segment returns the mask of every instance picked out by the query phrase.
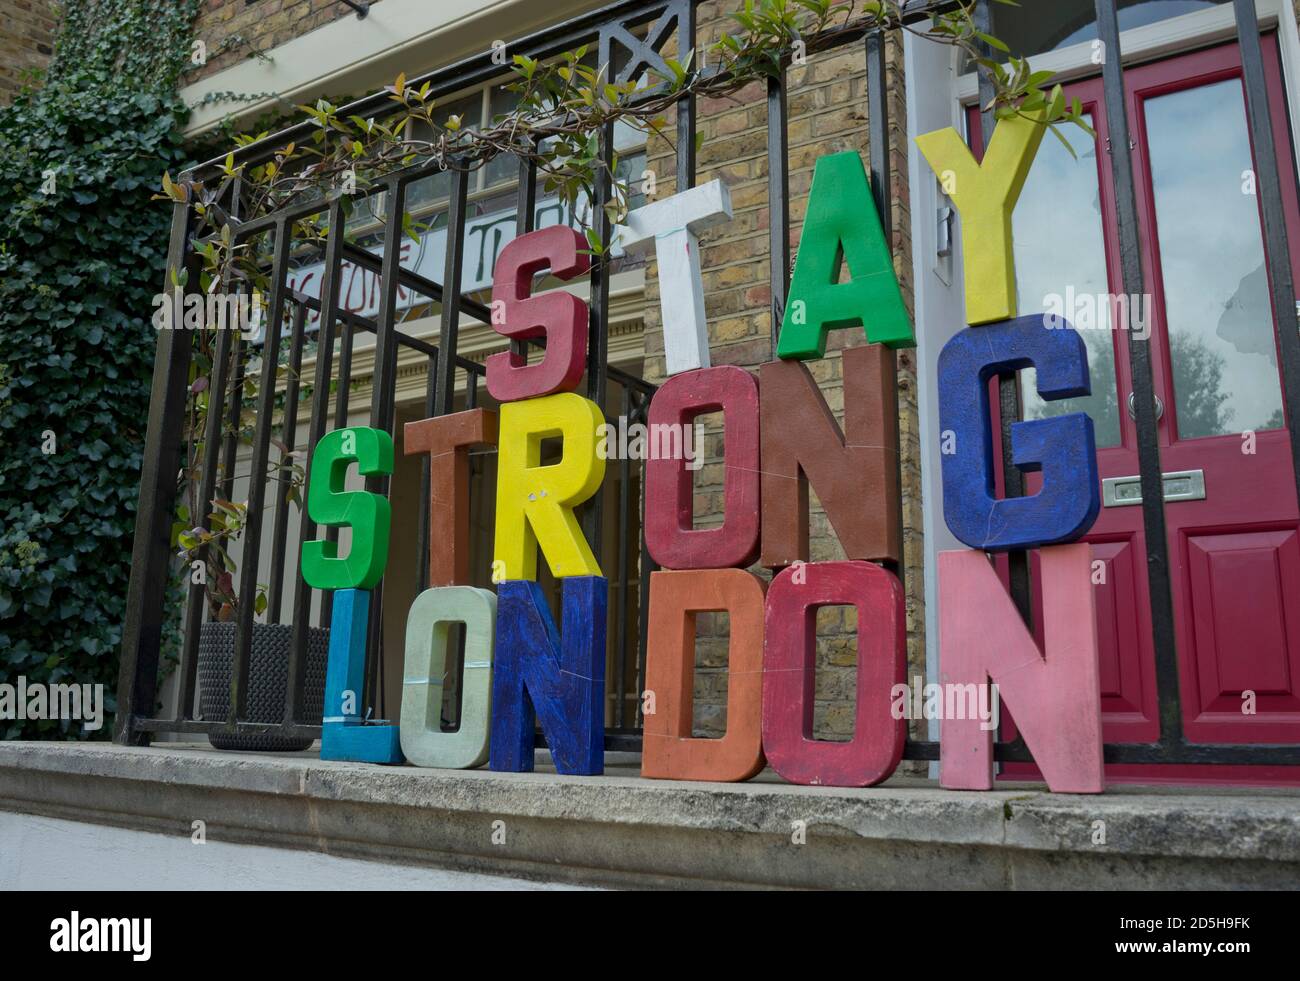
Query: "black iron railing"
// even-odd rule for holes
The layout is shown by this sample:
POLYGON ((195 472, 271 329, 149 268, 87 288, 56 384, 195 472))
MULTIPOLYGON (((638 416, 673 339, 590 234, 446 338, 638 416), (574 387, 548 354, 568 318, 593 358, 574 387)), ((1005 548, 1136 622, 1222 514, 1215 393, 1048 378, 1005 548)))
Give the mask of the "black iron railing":
MULTIPOLYGON (((299 203, 241 222, 238 183, 227 205, 238 240, 274 234, 269 325, 293 311, 289 362, 301 365, 307 310, 320 314, 307 446, 314 446, 330 425, 329 392, 334 384, 333 428, 347 425, 354 334, 365 330, 377 338, 369 425, 393 432, 399 348, 411 349, 428 359, 426 414, 454 412, 459 381, 464 381, 464 407, 477 406, 482 365, 457 354, 461 314, 489 323, 488 309, 462 289, 468 175, 454 172, 448 208, 446 263, 441 283, 400 266, 403 201, 410 184, 436 171, 416 166, 359 195, 387 194, 382 255, 345 242, 339 201, 299 203), (329 217, 320 300, 291 292, 285 285, 291 223, 322 211, 329 217), (380 276, 379 310, 372 319, 342 310, 337 287, 344 262, 362 266, 380 276), (396 315, 399 285, 442 307, 437 345, 401 333, 396 315)), ((193 714, 197 634, 205 614, 200 590, 193 586, 185 612, 177 710, 169 719, 155 716, 171 525, 193 342, 183 330, 159 332, 123 650, 116 739, 146 744, 154 732, 275 731, 288 735, 320 732, 300 722, 306 641, 314 593, 296 574, 289 620, 296 632, 284 718, 274 725, 245 722, 249 657, 265 482, 252 481, 244 560, 232 706, 226 720, 196 719, 193 714)), ((1161 722, 1159 742, 1106 745, 1105 759, 1112 763, 1300 764, 1300 745, 1192 745, 1183 737, 1160 457, 1149 342, 1143 331, 1125 330, 1133 371, 1148 576, 1161 722)), ((622 82, 650 67, 664 67, 659 52, 673 37, 682 51, 695 47, 697 0, 623 0, 511 44, 512 50, 543 60, 589 43, 622 82)), ((614 687, 606 744, 609 749, 639 749, 639 684, 644 675, 649 558, 640 529, 640 487, 627 460, 620 462, 612 635, 620 645, 608 680, 614 687), (638 630, 629 630, 634 607, 638 630)), ((1282 318, 1296 306, 1280 192, 1284 178, 1276 166, 1256 13, 1252 0, 1234 0, 1264 222, 1269 278, 1274 308, 1282 318)), ((772 347, 784 312, 790 265, 786 79, 784 69, 767 82, 772 347)), ((609 268, 598 262, 592 270, 586 394, 601 407, 609 405, 609 381, 620 385, 623 416, 644 420, 654 387, 608 363, 609 268)), ((866 29, 838 33, 836 45, 863 44, 866 73, 872 186, 889 241, 892 211, 884 35, 866 29)), ((253 474, 265 473, 277 414, 283 443, 293 447, 300 386, 291 382, 277 411, 274 369, 280 332, 268 329, 253 441, 253 474)), ((1101 39, 1107 48, 1103 77, 1112 138, 1117 149, 1129 145, 1116 0, 1095 0, 1101 39)), ((1118 149, 1109 156, 1117 192, 1124 292, 1143 293, 1132 161, 1118 149)), ((439 98, 502 79, 502 69, 486 53, 411 81, 439 98)), ((1300 334, 1282 328, 1283 380, 1293 458, 1300 462, 1300 334)), ((695 105, 688 95, 676 106, 676 189, 695 184, 695 105)), ((272 522, 271 621, 284 614, 278 596, 288 573, 284 544, 293 511, 278 492, 272 522)), ((197 282, 193 218, 186 204, 175 205, 168 269, 190 271, 189 283, 197 282)), ((227 435, 220 456, 211 453, 202 473, 200 496, 208 501, 219 484, 229 497, 238 446, 227 435)), ((240 418, 240 379, 217 375, 210 388, 214 400, 230 392, 229 405, 209 414, 208 445, 217 445, 225 423, 240 418)), ((278 147, 310 137, 313 123, 305 122, 235 153, 236 161, 254 166, 271 158, 278 147)), ((536 170, 521 162, 517 196, 517 232, 532 230, 536 206, 536 170)), ((367 670, 367 704, 378 697, 383 615, 373 615, 367 670)), ((1027 620, 1031 605, 1027 556, 1011 556, 1011 593, 1027 620)), ((602 241, 610 241, 608 180, 597 185, 592 211, 602 241)), ((393 105, 379 92, 344 109, 343 115, 383 116, 393 105)), ((1004 427, 1021 415, 1015 377, 1001 383, 1004 427)), ((590 506, 583 512, 583 529, 592 545, 604 541, 602 507, 590 506)), ((938 760, 938 742, 908 741, 907 759, 938 760)), ((1000 761, 1029 761, 1028 749, 1018 740, 995 747, 1000 761)), ((420 583, 427 575, 428 514, 420 508, 420 583)), ((944 3, 911 3, 907 17, 921 19, 944 3)), ((1018 469, 1006 458, 1007 494, 1019 494, 1018 469)), ((304 508, 298 511, 300 541, 317 533, 304 508)), ((316 604, 318 623, 329 623, 328 595, 316 604)), ((612 154, 613 132, 600 134, 606 160, 612 154)), ((387 478, 371 478, 369 490, 387 493, 387 478)), ((219 164, 215 160, 186 176, 202 177, 219 164)), ((240 345, 238 336, 222 333, 218 345, 240 345)), ((382 611, 382 583, 373 602, 382 611)))

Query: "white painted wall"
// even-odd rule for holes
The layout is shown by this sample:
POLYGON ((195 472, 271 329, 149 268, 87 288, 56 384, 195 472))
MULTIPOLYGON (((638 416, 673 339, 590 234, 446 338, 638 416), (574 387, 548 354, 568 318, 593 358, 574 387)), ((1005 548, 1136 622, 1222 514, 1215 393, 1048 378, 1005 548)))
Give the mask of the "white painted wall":
MULTIPOLYGON (((938 679, 938 627, 937 558, 940 551, 963 548, 943 520, 942 484, 940 474, 937 374, 937 356, 949 339, 965 327, 959 219, 954 218, 951 235, 953 254, 946 260, 937 259, 939 208, 947 203, 929 166, 912 140, 908 141, 915 317, 917 337, 918 413, 925 537, 926 665, 928 678, 938 679)), ((913 136, 952 126, 960 127, 960 107, 953 95, 953 63, 951 47, 904 34, 905 76, 908 80, 907 133, 913 136)), ((929 737, 938 739, 939 720, 929 720, 929 737)))
POLYGON ((410 77, 488 50, 494 40, 510 41, 604 5, 608 0, 385 0, 371 8, 364 20, 348 15, 272 49, 261 59, 250 58, 180 90, 185 104, 196 107, 185 129, 188 137, 212 130, 224 117, 253 118, 276 107, 276 99, 264 98, 249 102, 222 102, 197 106, 208 94, 228 92, 247 94, 275 93, 283 104, 303 104, 326 94, 368 93, 390 83, 401 71, 410 77))
POLYGON ((151 833, 0 811, 0 891, 29 890, 404 890, 471 891, 573 889, 577 887, 511 878, 341 858, 316 852, 209 841, 195 845, 188 836, 151 833))

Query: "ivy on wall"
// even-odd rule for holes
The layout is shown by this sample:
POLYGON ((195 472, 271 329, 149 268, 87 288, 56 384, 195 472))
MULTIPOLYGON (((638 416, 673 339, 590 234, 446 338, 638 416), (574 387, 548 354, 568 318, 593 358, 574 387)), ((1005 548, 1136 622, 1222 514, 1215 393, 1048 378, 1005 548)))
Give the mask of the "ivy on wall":
POLYGON ((171 210, 150 202, 161 169, 182 167, 187 156, 180 137, 187 110, 176 95, 177 79, 189 60, 192 24, 201 0, 67 0, 53 58, 39 89, 26 92, 0 113, 0 683, 103 684, 105 724, 90 734, 76 721, 0 721, 3 738, 109 737, 155 343, 151 297, 162 289, 171 210))

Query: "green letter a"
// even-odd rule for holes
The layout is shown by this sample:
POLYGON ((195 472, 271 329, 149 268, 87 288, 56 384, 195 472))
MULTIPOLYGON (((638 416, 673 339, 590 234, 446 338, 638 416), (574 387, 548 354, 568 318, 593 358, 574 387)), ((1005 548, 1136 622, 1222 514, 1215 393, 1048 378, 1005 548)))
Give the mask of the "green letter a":
POLYGON ((892 260, 861 158, 855 150, 820 157, 817 161, 777 349, 778 358, 804 360, 823 357, 828 330, 862 326, 869 342, 884 344, 892 348, 915 346, 914 334, 893 267, 892 260), (848 261, 851 281, 839 283, 842 263, 848 261))

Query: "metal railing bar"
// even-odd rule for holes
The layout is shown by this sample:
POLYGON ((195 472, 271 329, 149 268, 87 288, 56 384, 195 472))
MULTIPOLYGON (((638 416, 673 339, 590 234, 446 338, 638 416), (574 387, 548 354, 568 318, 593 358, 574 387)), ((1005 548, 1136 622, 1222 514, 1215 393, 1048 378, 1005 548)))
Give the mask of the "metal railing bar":
MULTIPOLYGON (((352 364, 354 349, 355 329, 341 331, 341 345, 337 389, 335 395, 334 429, 347 428, 350 411, 350 393, 352 378, 352 364)), ((333 590, 324 590, 322 594, 321 609, 322 625, 330 625, 332 618, 332 608, 333 590)), ((337 525, 328 525, 326 531, 326 541, 337 544, 339 537, 339 529, 337 525)))
MULTIPOLYGON (((228 379, 231 338, 234 330, 217 331, 212 375, 209 380, 208 393, 209 400, 203 441, 204 455, 197 500, 202 513, 190 515, 192 525, 210 530, 209 506, 216 489, 217 472, 221 454, 221 428, 225 394, 228 379)), ((192 582, 187 594, 178 682, 178 701, 175 718, 182 721, 191 718, 193 709, 199 639, 206 602, 206 585, 192 582)), ((207 556, 205 550, 203 554, 205 565, 207 556)))
MULTIPOLYGON (((398 347, 395 323, 403 229, 401 219, 405 205, 405 185, 400 180, 389 177, 387 189, 384 244, 380 277, 380 287, 371 400, 370 427, 391 434, 394 430, 395 404, 398 347)), ((367 708, 374 707, 383 716, 383 606, 384 584, 382 579, 371 589, 371 605, 367 641, 364 703, 367 708)), ((365 478, 366 490, 388 497, 391 483, 388 476, 372 475, 365 478)))
MULTIPOLYGON (((1261 765, 1300 766, 1300 744, 1196 744, 1176 740, 1165 743, 1110 743, 1103 747, 1104 763, 1112 764, 1257 766, 1261 765)), ((904 759, 937 762, 940 758, 940 743, 936 741, 909 741, 905 744, 904 759)), ((1034 759, 1024 746, 1014 747, 1009 744, 995 744, 993 757, 1000 762, 1034 763, 1034 759)))
MULTIPOLYGON (((616 560, 618 591, 614 609, 614 630, 616 657, 614 676, 616 696, 615 722, 618 727, 625 725, 625 707, 624 703, 626 654, 626 633, 629 568, 628 517, 630 506, 630 461, 627 454, 620 454, 619 465, 620 484, 619 489, 619 527, 616 542, 616 560)), ((622 414, 625 418, 631 416, 632 389, 624 387, 622 391, 622 414)))
POLYGON ((228 721, 232 724, 246 716, 252 643, 266 484, 266 472, 274 410, 281 323, 286 297, 285 279, 287 271, 291 234, 288 222, 280 224, 275 233, 275 257, 272 271, 271 298, 266 322, 268 326, 261 354, 262 366, 249 481, 248 510, 246 514, 239 571, 238 604, 228 721))
POLYGON ((146 733, 162 732, 192 734, 231 733, 243 735, 275 735, 290 738, 321 738, 321 725, 242 722, 232 724, 225 722, 187 720, 182 722, 168 719, 135 718, 133 728, 146 733))
MULTIPOLYGON (((1182 739, 1182 716, 1167 537, 1163 501, 1163 481, 1155 403, 1154 379, 1148 335, 1121 323, 1129 355, 1135 407, 1145 550, 1162 744, 1182 739)), ((1103 90, 1111 150, 1109 155, 1115 192, 1122 288, 1127 295, 1136 296, 1145 292, 1133 165, 1116 0, 1095 0, 1099 38, 1107 55, 1102 64, 1103 90)))
POLYGON ((307 309, 303 304, 295 304, 292 325, 291 344, 281 428, 281 439, 280 464, 276 479, 277 487, 272 533, 272 561, 268 584, 268 623, 280 623, 282 608, 282 591, 290 504, 287 498, 292 484, 292 458, 288 455, 294 451, 296 440, 296 430, 305 324, 307 309))
POLYGON ((775 358, 784 312, 790 276, 788 152, 788 113, 785 70, 767 79, 767 132, 770 316, 771 356, 775 358))
MULTIPOLYGON (((440 359, 437 397, 435 401, 436 414, 445 415, 454 411, 456 358, 458 353, 458 338, 460 311, 464 300, 460 290, 464 252, 466 201, 468 186, 468 174, 463 171, 455 171, 452 178, 453 186, 448 214, 448 228, 445 253, 444 286, 440 316, 439 348, 445 355, 440 359)), ((486 322, 490 323, 490 313, 486 322)))
MULTIPOLYGON (((417 510, 418 568, 419 590, 429 587, 430 505, 432 458, 426 453, 420 457, 421 475, 420 505, 417 510)), ((426 369, 426 388, 423 419, 433 418, 436 411, 436 402, 439 354, 436 348, 428 357, 426 369)))
MULTIPOLYGON (((140 718, 154 713, 164 612, 162 598, 165 594, 171 554, 170 534, 189 383, 188 373, 192 355, 192 338, 187 331, 158 330, 136 520, 119 666, 118 707, 114 736, 116 742, 134 746, 148 743, 148 734, 138 723, 140 718)), ((166 283, 187 270, 186 283, 198 283, 198 259, 187 249, 192 217, 188 205, 174 204, 168 254, 166 283)))
MULTIPOLYGON (((536 166, 533 161, 521 158, 519 165, 519 175, 517 191, 516 236, 520 237, 534 230, 536 206, 536 166)), ((516 356, 524 356, 527 348, 526 341, 511 339, 509 343, 509 351, 516 356)))
MULTIPOLYGON (((303 543, 315 538, 317 523, 311 518, 307 505, 310 482, 311 453, 324 434, 327 418, 334 343, 334 324, 337 317, 343 235, 341 203, 336 201, 331 204, 329 234, 326 242, 321 296, 323 301, 315 307, 320 311, 314 381, 300 513, 299 554, 303 543)), ((299 570, 294 587, 292 652, 289 664, 286 696, 285 723, 296 723, 301 713, 305 687, 305 669, 312 591, 308 587, 299 570)), ((299 294, 294 295, 298 303, 305 305, 299 294)))
MULTIPOLYGON (((1001 456, 1005 499, 1025 496, 1024 474, 1013 462, 1011 427, 1021 419, 1022 413, 1017 372, 999 373, 998 380, 1001 456)), ((1023 622, 1032 629, 1032 594, 1029 555, 1023 548, 1007 552, 1010 594, 1023 622)), ((995 94, 994 83, 982 72, 979 77, 981 110, 980 117, 983 145, 987 151, 995 128, 996 120, 992 109, 987 109, 995 94)), ((977 29, 987 34, 992 34, 989 0, 978 0, 974 13, 977 29)), ((993 51, 986 45, 981 45, 985 56, 991 56, 993 51)))
MULTIPOLYGON (((696 97, 692 93, 676 102, 676 190, 680 192, 694 187, 696 179, 697 150, 696 145, 696 97)), ((678 26, 678 39, 677 43, 679 59, 684 58, 686 51, 694 49, 697 30, 697 12, 695 3, 687 3, 678 26), (686 45, 684 39, 690 39, 690 49, 686 45)), ((701 59, 698 52, 691 62, 698 65, 701 59)))
MULTIPOLYGON (((604 414, 607 389, 609 284, 608 254, 595 257, 590 270, 587 365, 587 396, 604 414)), ((602 247, 608 250, 612 236, 612 225, 606 206, 612 201, 611 180, 613 152, 613 124, 605 124, 599 131, 600 164, 595 174, 592 203, 592 223, 602 247)), ((581 525, 590 547, 599 562, 603 552, 603 524, 604 494, 602 489, 592 496, 583 507, 581 525)))
MULTIPOLYGON (((1247 107, 1248 126, 1258 177, 1258 198, 1262 219, 1270 293, 1279 333, 1282 375, 1297 501, 1300 502, 1300 312, 1297 308, 1282 190, 1257 16, 1253 0, 1233 0, 1247 107)), ((1289 175, 1295 183, 1296 173, 1289 175)))

